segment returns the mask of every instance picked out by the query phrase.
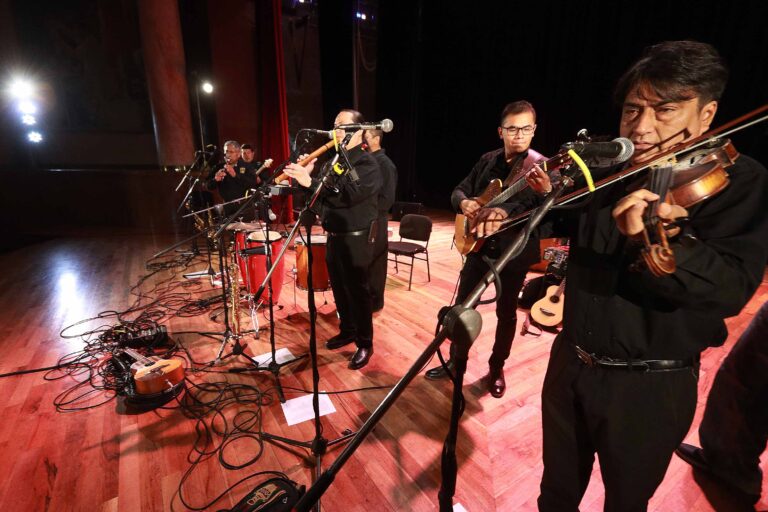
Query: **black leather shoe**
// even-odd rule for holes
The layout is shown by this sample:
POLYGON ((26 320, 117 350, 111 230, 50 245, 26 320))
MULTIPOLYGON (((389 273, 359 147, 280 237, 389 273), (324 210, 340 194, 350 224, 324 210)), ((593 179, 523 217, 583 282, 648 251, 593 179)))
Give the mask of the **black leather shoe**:
POLYGON ((500 398, 504 395, 506 388, 506 384, 504 375, 503 370, 497 371, 491 370, 487 376, 488 388, 491 395, 496 398, 500 398))
POLYGON ((713 480, 721 484, 737 498, 739 502, 754 505, 759 499, 761 495, 747 492, 737 485, 727 480, 722 476, 715 472, 708 462, 702 449, 685 443, 681 443, 675 452, 680 458, 692 466, 696 470, 705 474, 713 480))
POLYGON ((362 348, 358 348, 357 350, 350 360, 348 366, 351 369, 355 370, 360 369, 367 365, 370 359, 374 352, 373 347, 366 347, 362 348))
POLYGON ((354 342, 356 339, 356 335, 347 333, 340 333, 330 338, 326 343, 326 347, 332 350, 337 349, 354 342))
POLYGON ((702 449, 695 446, 684 443, 681 443, 675 452, 680 458, 698 470, 711 474, 711 469, 705 459, 702 449))
MULTIPOLYGON (((430 380, 438 380, 448 378, 448 373, 443 365, 441 365, 428 370, 425 373, 425 377, 430 380)), ((453 361, 449 359, 446 363, 451 372, 451 373, 455 373, 455 365, 453 361)))

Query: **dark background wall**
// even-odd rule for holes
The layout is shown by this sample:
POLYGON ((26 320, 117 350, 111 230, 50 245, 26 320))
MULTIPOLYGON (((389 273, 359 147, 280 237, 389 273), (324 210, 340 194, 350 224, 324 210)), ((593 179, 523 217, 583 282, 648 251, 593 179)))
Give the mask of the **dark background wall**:
MULTIPOLYGON (((431 206, 447 207, 450 192, 481 154, 500 145, 496 132, 499 112, 505 103, 523 98, 535 103, 539 116, 534 148, 550 154, 584 127, 594 134, 617 135, 618 112, 609 99, 617 77, 649 45, 663 40, 693 38, 714 44, 732 67, 731 78, 715 126, 768 102, 768 33, 763 26, 768 7, 763 0, 718 3, 657 1, 522 2, 514 1, 468 2, 283 0, 282 23, 290 137, 303 127, 329 128, 338 109, 356 105, 370 121, 390 117, 396 126, 383 143, 399 168, 398 199, 422 201, 431 206)), ((0 127, 0 164, 3 218, 26 218, 30 195, 39 198, 32 221, 10 223, 16 231, 35 230, 46 217, 52 226, 114 225, 153 231, 178 229, 173 211, 179 198, 171 192, 178 177, 158 168, 134 0, 68 0, 53 4, 39 0, 0 0, 0 80, 21 67, 47 81, 52 101, 46 117, 47 141, 37 148, 26 143, 4 99, 0 127)), ((198 78, 210 78, 218 87, 213 97, 200 97, 205 140, 218 145, 230 137, 258 143, 261 126, 257 123, 259 83, 267 79, 257 60, 259 0, 179 0, 189 87, 189 101, 195 132, 199 132, 193 88, 198 78)), ((768 123, 751 128, 734 138, 738 149, 768 163, 768 123)))
MULTIPOLYGON (((762 25, 768 16, 768 3, 760 1, 731 2, 615 1, 561 2, 477 2, 472 4, 418 1, 410 2, 381 2, 379 30, 379 115, 393 117, 396 129, 385 144, 401 170, 400 197, 415 198, 430 204, 446 206, 451 188, 463 178, 481 153, 501 146, 496 133, 500 111, 505 103, 523 98, 533 102, 538 112, 538 128, 532 146, 550 155, 584 127, 594 134, 618 135, 618 111, 609 99, 618 76, 638 57, 645 46, 666 40, 695 39, 710 43, 719 49, 731 67, 731 79, 716 119, 715 126, 768 102, 768 33, 762 25)), ((767 123, 734 137, 740 150, 768 161, 767 123)))

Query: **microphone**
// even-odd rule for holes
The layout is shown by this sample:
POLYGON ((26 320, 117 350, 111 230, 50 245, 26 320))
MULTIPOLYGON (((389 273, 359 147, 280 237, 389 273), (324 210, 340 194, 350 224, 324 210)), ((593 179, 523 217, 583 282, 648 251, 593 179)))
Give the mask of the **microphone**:
POLYGON ((622 163, 628 160, 634 154, 634 145, 628 138, 620 137, 608 142, 586 142, 580 141, 568 143, 563 145, 563 149, 572 149, 580 156, 585 159, 591 159, 596 161, 602 165, 612 165, 622 163))
POLYGON ((307 128, 309 129, 304 129, 302 130, 313 134, 321 135, 328 138, 329 139, 333 139, 333 137, 334 131, 332 130, 328 131, 316 129, 311 129, 307 128))
POLYGON ((383 119, 382 121, 374 123, 364 123, 350 124, 340 125, 336 128, 341 129, 348 131, 367 130, 380 130, 386 133, 391 132, 393 128, 393 122, 389 119, 383 119))

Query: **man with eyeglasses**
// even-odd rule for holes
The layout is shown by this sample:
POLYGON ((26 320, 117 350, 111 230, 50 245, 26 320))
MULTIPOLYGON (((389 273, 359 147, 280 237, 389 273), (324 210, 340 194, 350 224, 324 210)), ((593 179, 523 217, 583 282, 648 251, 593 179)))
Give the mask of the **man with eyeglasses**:
MULTIPOLYGON (((527 172, 536 162, 546 159, 541 154, 530 148, 536 127, 536 111, 528 101, 520 100, 509 104, 503 109, 498 134, 503 143, 503 147, 483 155, 468 175, 453 191, 451 201, 455 210, 467 216, 470 220, 487 215, 486 210, 502 210, 505 216, 529 210, 540 203, 542 195, 551 190, 551 185, 548 180, 539 180, 495 208, 483 209, 476 199, 495 178, 508 185, 524 178, 527 172)), ((510 353, 516 327, 517 299, 529 267, 539 259, 539 242, 537 237, 531 237, 521 255, 506 266, 500 274, 502 288, 496 303, 497 326, 486 382, 491 395, 500 399, 505 393, 506 385, 503 370, 504 364, 510 353)), ((456 304, 463 302, 489 269, 483 257, 497 259, 515 236, 508 231, 486 239, 479 251, 469 253, 461 271, 456 304)), ((426 371, 426 378, 432 380, 445 378, 454 367, 453 360, 448 360, 447 367, 439 366, 426 371)))

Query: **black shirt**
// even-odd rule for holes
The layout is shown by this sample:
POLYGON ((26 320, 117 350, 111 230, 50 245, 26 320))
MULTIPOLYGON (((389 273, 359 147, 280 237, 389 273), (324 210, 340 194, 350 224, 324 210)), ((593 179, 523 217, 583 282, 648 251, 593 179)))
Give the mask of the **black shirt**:
POLYGON ((571 238, 565 293, 563 337, 596 355, 625 359, 684 359, 697 356, 705 347, 722 345, 728 334, 723 318, 738 314, 761 282, 768 255, 768 171, 753 159, 743 155, 728 170, 731 184, 721 193, 688 209, 694 238, 683 236, 671 243, 678 267, 672 275, 658 278, 645 271, 631 271, 628 266, 637 259, 640 246, 620 234, 612 217, 612 210, 617 202, 627 194, 627 185, 620 182, 597 191, 585 208, 555 215, 555 232, 571 238))
POLYGON ((257 162, 247 163, 240 159, 234 167, 236 176, 232 177, 227 173, 222 181, 215 181, 215 175, 223 166, 213 170, 211 175, 206 182, 206 186, 210 190, 218 189, 225 202, 227 202, 244 197, 248 190, 256 187, 256 179, 254 175, 254 170, 259 168, 260 164, 254 168, 257 162))
MULTIPOLYGON (((320 208, 320 214, 323 228, 328 232, 341 233, 369 229, 371 222, 378 217, 378 196, 382 183, 381 172, 375 159, 359 145, 348 151, 349 159, 355 171, 338 177, 333 176, 334 171, 330 169, 330 183, 338 189, 338 194, 328 190, 321 191, 320 208), (354 179, 353 174, 358 176, 354 179)), ((313 178, 313 189, 317 184, 319 179, 313 178)))
POLYGON ((386 155, 384 147, 378 150, 370 153, 376 160, 380 168, 382 179, 382 185, 378 197, 378 205, 379 215, 386 214, 392 206, 395 200, 397 181, 397 168, 390 158, 386 155))
MULTIPOLYGON (((484 154, 473 167, 469 175, 454 188, 451 198, 452 206, 457 213, 461 213, 460 203, 465 199, 470 199, 481 195, 493 179, 499 179, 503 182, 509 174, 511 166, 507 164, 503 147, 484 154)), ((543 198, 529 188, 525 188, 498 206, 506 211, 511 216, 531 210, 541 204, 543 198)), ((480 251, 493 258, 499 257, 504 248, 512 241, 517 234, 517 230, 506 230, 485 240, 480 251)), ((539 244, 538 237, 531 236, 525 248, 515 261, 520 264, 527 266, 539 261, 539 244)), ((518 155, 518 159, 530 158, 535 161, 545 159, 539 153, 529 149, 525 153, 518 155)))

